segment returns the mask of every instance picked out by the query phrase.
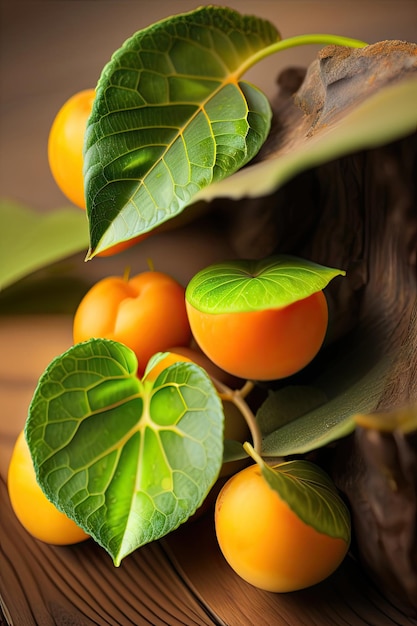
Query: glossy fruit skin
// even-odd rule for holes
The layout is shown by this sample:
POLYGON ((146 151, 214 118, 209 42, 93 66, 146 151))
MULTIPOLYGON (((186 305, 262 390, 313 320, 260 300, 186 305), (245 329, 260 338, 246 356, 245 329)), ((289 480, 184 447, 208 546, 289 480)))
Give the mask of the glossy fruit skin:
POLYGON ((209 374, 212 379, 217 380, 226 385, 232 389, 236 389, 243 385, 246 382, 226 372, 213 363, 198 347, 193 341, 191 345, 183 346, 176 346, 169 348, 168 352, 174 353, 174 355, 181 356, 201 366, 209 374))
POLYGON ((86 125, 91 112, 95 94, 95 89, 86 89, 75 94, 68 99, 59 110, 51 126, 48 141, 48 159, 51 172, 57 185, 67 198, 79 207, 85 209, 84 181, 83 176, 83 148, 86 125))
POLYGON ((196 341, 205 354, 219 367, 236 376, 247 379, 260 380, 271 380, 284 378, 292 375, 306 366, 315 357, 322 345, 326 334, 328 322, 328 308, 324 293, 320 291, 283 308, 246 312, 214 314, 199 311, 187 301, 187 311, 193 335, 196 341))
POLYGON ((346 556, 349 546, 343 539, 333 538, 319 532, 299 519, 289 507, 268 484, 263 477, 259 467, 255 464, 244 469, 230 478, 219 493, 215 507, 215 525, 217 539, 221 550, 228 563, 239 576, 256 587, 270 592, 289 592, 305 588, 321 582, 336 570, 346 556))
POLYGON ((161 372, 172 365, 179 362, 193 362, 192 359, 187 356, 174 351, 172 349, 168 349, 165 357, 163 358, 155 365, 149 370, 146 376, 146 380, 154 382, 161 372))
POLYGON ((81 301, 75 314, 73 325, 74 344, 95 337, 107 338, 123 343, 134 351, 138 360, 138 375, 142 376, 148 361, 154 353, 166 351, 172 344, 189 345, 191 334, 185 307, 185 290, 183 286, 165 273, 154 271, 147 271, 128 279, 122 277, 112 276, 100 280, 89 290, 81 301))
POLYGON ((34 537, 44 542, 56 545, 68 545, 80 542, 90 538, 76 523, 61 512, 48 500, 37 482, 31 456, 22 430, 17 439, 13 451, 8 471, 8 491, 12 507, 17 517, 26 530, 34 537))
MULTIPOLYGON (((67 100, 62 106, 55 117, 50 130, 48 140, 48 160, 51 172, 56 183, 63 194, 73 203, 82 209, 86 209, 86 203, 84 190, 83 159, 84 138, 88 119, 91 113, 95 95, 95 89, 87 89, 76 93, 67 100)), ((149 236, 149 232, 126 241, 117 244, 99 253, 98 256, 111 256, 119 253, 133 246, 149 236)))

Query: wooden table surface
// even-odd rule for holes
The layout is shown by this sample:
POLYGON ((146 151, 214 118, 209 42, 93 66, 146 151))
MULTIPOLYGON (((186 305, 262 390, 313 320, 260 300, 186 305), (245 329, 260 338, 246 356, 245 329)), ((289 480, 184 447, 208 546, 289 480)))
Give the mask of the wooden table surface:
MULTIPOLYGON (((145 269, 148 256, 157 259, 159 269, 173 272, 185 281, 199 267, 228 252, 226 243, 213 232, 204 234, 187 230, 180 234, 160 236, 144 246, 139 256, 127 256, 114 260, 103 259, 85 266, 81 254, 59 265, 51 274, 43 272, 0 294, 0 580, 1 621, 15 626, 152 624, 183 625, 225 624, 229 626, 267 625, 310 626, 366 625, 379 626, 416 624, 379 593, 350 556, 333 576, 314 588, 291 594, 272 594, 255 589, 238 578, 225 562, 216 545, 211 511, 194 523, 188 523, 166 538, 137 551, 115 569, 108 555, 92 541, 66 548, 46 545, 30 537, 17 521, 11 509, 6 488, 7 469, 14 442, 25 421, 28 407, 38 378, 49 361, 71 345, 72 309, 88 284, 110 273, 120 273, 128 262, 138 271, 145 269)), ((95 84, 100 70, 114 50, 136 30, 173 13, 195 8, 200 3, 159 1, 147 4, 128 1, 1 1, 0 112, 1 132, 0 155, 0 197, 13 198, 44 212, 67 204, 55 187, 48 170, 46 158, 47 132, 56 109, 74 92, 95 84)), ((417 3, 413 0, 390 2, 363 1, 353 8, 350 2, 319 2, 296 2, 256 2, 256 14, 272 19, 285 36, 308 32, 333 32, 374 41, 386 38, 413 39, 417 22, 417 3)), ((257 73, 257 84, 272 95, 275 72, 288 64, 308 64, 316 52, 310 49, 283 56, 282 60, 265 62, 257 73)), ((252 2, 236 1, 226 3, 245 12, 255 12, 252 2)))
POLYGON ((91 625, 182 625, 226 624, 230 626, 266 625, 317 626, 360 625, 389 626, 393 625, 410 626, 416 623, 387 601, 365 576, 355 561, 349 557, 335 574, 321 584, 303 591, 287 594, 274 594, 258 590, 237 577, 224 560, 216 544, 211 509, 199 520, 186 524, 163 540, 147 545, 125 559, 119 568, 114 567, 109 556, 92 540, 70 547, 54 547, 33 539, 17 521, 9 503, 6 486, 7 467, 17 434, 23 426, 28 406, 39 374, 51 359, 71 345, 72 316, 39 314, 1 317, 0 344, 4 357, 0 361, 1 418, 0 423, 0 596, 6 623, 21 626, 64 624, 91 625))

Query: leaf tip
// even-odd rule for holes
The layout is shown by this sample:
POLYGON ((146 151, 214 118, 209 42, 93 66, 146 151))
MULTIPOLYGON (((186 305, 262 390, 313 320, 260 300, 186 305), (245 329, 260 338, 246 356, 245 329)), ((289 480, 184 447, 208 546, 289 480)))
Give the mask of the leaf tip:
POLYGON ((120 568, 121 563, 123 559, 124 558, 119 555, 112 557, 114 567, 118 568, 119 566, 120 568))

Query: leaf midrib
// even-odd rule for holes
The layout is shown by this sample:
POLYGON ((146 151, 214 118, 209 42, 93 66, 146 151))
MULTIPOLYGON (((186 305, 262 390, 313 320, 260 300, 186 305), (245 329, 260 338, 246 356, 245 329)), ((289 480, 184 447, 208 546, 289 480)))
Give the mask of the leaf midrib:
MULTIPOLYGON (((217 94, 229 84, 234 84, 241 92, 238 79, 239 74, 237 71, 225 80, 219 82, 219 86, 212 92, 209 97, 204 100, 204 102, 196 106, 196 112, 188 119, 186 124, 180 127, 174 138, 167 144, 165 149, 159 158, 151 167, 140 181, 139 186, 146 186, 146 180, 160 163, 164 161, 166 156, 173 146, 184 134, 187 129, 201 112, 205 115, 210 129, 211 136, 213 140, 215 151, 215 156, 213 166, 214 169, 217 155, 217 146, 212 129, 212 121, 206 112, 206 106, 217 94)), ((137 187, 134 192, 129 198, 129 202, 135 205, 134 198, 138 191, 137 187)), ((183 141, 185 149, 187 144, 183 141)), ((169 103, 169 106, 173 103, 169 103)))

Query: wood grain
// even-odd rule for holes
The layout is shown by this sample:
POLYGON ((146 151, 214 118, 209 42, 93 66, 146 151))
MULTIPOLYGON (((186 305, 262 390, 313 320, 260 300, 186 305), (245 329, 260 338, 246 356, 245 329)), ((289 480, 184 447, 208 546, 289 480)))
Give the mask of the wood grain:
POLYGON ((416 623, 393 606, 371 585, 352 558, 348 558, 338 572, 323 583, 305 591, 280 595, 261 591, 241 581, 226 564, 217 547, 210 512, 196 522, 186 525, 165 539, 142 548, 126 559, 119 568, 115 568, 107 554, 92 541, 69 547, 56 547, 44 544, 30 537, 17 521, 9 504, 5 483, 3 478, 0 483, 1 516, 0 521, 0 596, 7 623, 14 626, 91 625, 190 625, 267 626, 271 625, 312 626, 340 625, 411 626, 416 623))
POLYGON ((215 623, 208 615, 197 599, 172 568, 160 544, 154 543, 137 552, 133 557, 126 559, 120 568, 116 569, 107 554, 91 541, 71 547, 54 547, 32 539, 16 521, 7 500, 5 484, 3 479, 0 484, 2 505, 1 528, 1 596, 8 622, 17 626, 65 624, 154 625, 203 625, 215 623))
POLYGON ((376 626, 385 626, 396 624, 404 626, 417 623, 410 619, 389 603, 377 589, 373 587, 353 558, 348 557, 336 573, 324 582, 309 589, 287 594, 277 594, 265 592, 255 588, 238 578, 225 563, 216 545, 211 519, 204 518, 187 527, 180 529, 175 536, 163 541, 175 564, 182 571, 192 587, 205 603, 216 608, 216 613, 230 626, 245 626, 252 624, 263 626, 277 625, 306 626, 342 625, 357 626, 368 624, 376 626))

